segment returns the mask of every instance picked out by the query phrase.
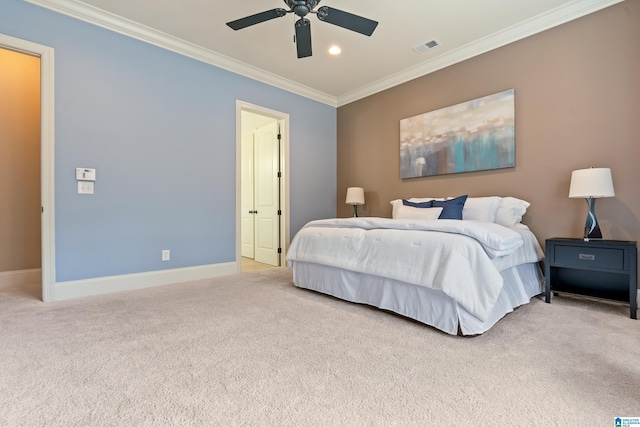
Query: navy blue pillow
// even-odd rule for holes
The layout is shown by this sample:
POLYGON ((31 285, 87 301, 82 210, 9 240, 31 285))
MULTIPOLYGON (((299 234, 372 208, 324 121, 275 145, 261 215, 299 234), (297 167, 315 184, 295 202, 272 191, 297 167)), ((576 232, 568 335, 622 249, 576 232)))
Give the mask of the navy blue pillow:
POLYGON ((462 212, 468 195, 463 195, 450 200, 440 201, 435 200, 431 202, 433 207, 442 207, 443 209, 438 219, 453 219, 462 220, 462 212))
POLYGON ((431 208, 432 206, 432 202, 434 201, 420 202, 411 202, 407 200, 403 199, 402 201, 404 206, 407 206, 419 208, 431 208))

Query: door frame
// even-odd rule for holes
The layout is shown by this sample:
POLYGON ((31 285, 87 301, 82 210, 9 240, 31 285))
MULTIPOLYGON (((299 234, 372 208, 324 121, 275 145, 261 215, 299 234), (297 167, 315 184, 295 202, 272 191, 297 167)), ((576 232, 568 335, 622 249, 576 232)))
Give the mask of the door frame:
POLYGON ((273 118, 279 122, 282 138, 280 142, 280 169, 282 176, 280 180, 280 197, 281 203, 280 208, 282 212, 280 216, 280 246, 282 249, 280 256, 280 266, 286 265, 285 257, 290 238, 290 199, 289 194, 290 188, 289 171, 289 133, 290 123, 288 114, 256 105, 246 102, 240 100, 236 100, 236 268, 239 273, 241 270, 241 161, 242 133, 242 112, 245 111, 273 118))
POLYGON ((41 131, 41 167, 41 263, 42 285, 42 301, 47 302, 55 300, 55 231, 54 192, 55 188, 54 171, 54 49, 50 47, 5 35, 0 33, 0 47, 31 55, 40 57, 40 72, 41 92, 40 109, 41 131))

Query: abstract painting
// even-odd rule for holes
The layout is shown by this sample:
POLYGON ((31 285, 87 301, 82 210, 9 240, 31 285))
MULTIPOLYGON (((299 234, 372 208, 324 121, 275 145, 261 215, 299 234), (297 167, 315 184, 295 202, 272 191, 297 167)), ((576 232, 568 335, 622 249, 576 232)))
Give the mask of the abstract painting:
POLYGON ((505 91, 405 119, 400 120, 400 173, 401 179, 494 169, 515 167, 515 109, 514 88, 505 91))

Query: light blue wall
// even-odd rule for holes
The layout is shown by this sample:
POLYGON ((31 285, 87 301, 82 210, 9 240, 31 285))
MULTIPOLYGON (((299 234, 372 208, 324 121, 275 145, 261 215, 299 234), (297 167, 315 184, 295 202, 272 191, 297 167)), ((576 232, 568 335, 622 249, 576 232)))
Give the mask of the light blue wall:
POLYGON ((52 47, 55 51, 55 207, 56 281, 65 281, 235 261, 235 155, 236 151, 235 122, 236 99, 290 114, 291 236, 310 219, 336 216, 336 109, 326 105, 42 8, 17 0, 3 0, 0 9, 0 33, 52 47), (97 168, 95 195, 77 195, 75 167, 97 168), (161 249, 171 249, 171 262, 161 262, 161 249))

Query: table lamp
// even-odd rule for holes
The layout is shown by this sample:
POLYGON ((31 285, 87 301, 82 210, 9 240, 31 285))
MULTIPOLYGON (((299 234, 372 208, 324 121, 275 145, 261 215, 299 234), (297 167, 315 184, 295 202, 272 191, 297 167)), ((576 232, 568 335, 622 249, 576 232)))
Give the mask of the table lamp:
POLYGON ((572 173, 569 194, 569 198, 585 198, 587 202, 589 211, 586 220, 584 232, 584 240, 587 241, 591 239, 602 239, 602 234, 595 213, 595 199, 615 196, 610 168, 590 168, 588 169, 574 170, 572 173))
POLYGON ((351 204, 354 208, 354 213, 353 217, 357 217, 357 205, 364 205, 365 201, 363 188, 359 187, 349 187, 347 190, 346 200, 346 204, 351 204))

